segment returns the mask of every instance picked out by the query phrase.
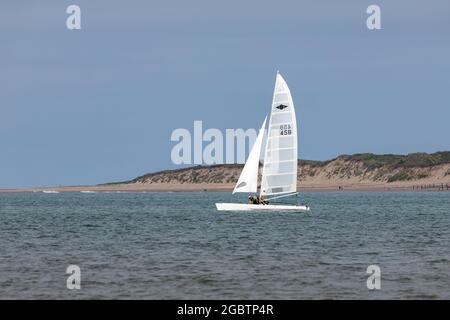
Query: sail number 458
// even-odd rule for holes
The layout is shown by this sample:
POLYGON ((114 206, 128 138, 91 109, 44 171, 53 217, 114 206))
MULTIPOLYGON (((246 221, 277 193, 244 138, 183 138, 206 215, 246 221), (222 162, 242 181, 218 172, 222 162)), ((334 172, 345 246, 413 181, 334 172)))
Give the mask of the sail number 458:
POLYGON ((280 125, 280 135, 291 135, 292 133, 291 126, 290 124, 286 124, 284 125, 280 125))

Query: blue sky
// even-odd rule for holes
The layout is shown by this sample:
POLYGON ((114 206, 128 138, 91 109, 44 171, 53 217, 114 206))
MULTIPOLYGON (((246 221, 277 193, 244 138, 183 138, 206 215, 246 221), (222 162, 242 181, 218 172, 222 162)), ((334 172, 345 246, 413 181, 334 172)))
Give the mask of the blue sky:
POLYGON ((128 179, 147 172, 176 167, 170 161, 171 133, 176 128, 192 129, 194 120, 202 120, 205 128, 258 128, 270 106, 276 70, 280 69, 290 86, 296 106, 299 125, 300 157, 308 159, 328 159, 338 155, 362 152, 389 153, 431 152, 450 149, 449 129, 450 109, 450 4, 448 0, 426 1, 408 0, 386 1, 209 1, 9 1, 0 2, 0 151, 0 187, 15 187, 90 184, 128 179), (71 4, 80 5, 82 12, 82 31, 66 30, 66 7, 71 4), (366 28, 366 7, 377 3, 382 9, 382 30, 370 31, 366 28))

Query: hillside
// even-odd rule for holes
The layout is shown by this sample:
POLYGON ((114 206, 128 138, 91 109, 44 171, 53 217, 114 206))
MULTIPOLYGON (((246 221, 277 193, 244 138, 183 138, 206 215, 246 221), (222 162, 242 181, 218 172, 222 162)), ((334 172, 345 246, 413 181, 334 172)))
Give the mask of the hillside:
MULTIPOLYGON (((306 188, 320 188, 324 189, 345 188, 372 188, 376 187, 383 188, 408 187, 421 188, 438 188, 444 185, 450 185, 450 152, 438 152, 433 154, 417 153, 405 155, 376 155, 371 153, 348 155, 342 155, 334 159, 325 161, 299 160, 298 165, 299 174, 298 179, 299 189, 306 188)), ((243 165, 215 165, 211 166, 199 166, 181 169, 164 171, 146 174, 129 181, 121 182, 120 185, 150 186, 154 188, 159 185, 163 186, 178 185, 191 186, 195 189, 196 185, 204 187, 219 185, 226 189, 231 188, 238 178, 243 165)))

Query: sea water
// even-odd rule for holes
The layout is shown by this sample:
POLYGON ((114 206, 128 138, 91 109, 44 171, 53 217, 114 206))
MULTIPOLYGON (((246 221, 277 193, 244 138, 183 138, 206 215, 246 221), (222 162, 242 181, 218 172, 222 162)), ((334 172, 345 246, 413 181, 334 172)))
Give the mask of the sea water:
POLYGON ((450 193, 374 193, 306 193, 300 195, 300 200, 313 208, 308 213, 258 212, 217 212, 214 202, 245 201, 245 196, 232 196, 228 193, 197 193, 0 193, 0 298, 73 299, 344 299, 450 299, 450 193), (80 269, 81 289, 67 289, 68 265, 77 265, 80 269), (380 289, 368 289, 366 268, 374 264, 380 268, 380 289))

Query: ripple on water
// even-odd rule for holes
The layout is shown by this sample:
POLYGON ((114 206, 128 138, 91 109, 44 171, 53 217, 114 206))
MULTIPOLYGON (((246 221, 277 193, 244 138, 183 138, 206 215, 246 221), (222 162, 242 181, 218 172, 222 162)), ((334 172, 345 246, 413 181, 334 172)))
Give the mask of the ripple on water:
POLYGON ((174 298, 323 299, 449 299, 450 264, 450 197, 445 193, 305 193, 302 200, 312 205, 311 214, 275 213, 220 213, 215 210, 214 202, 231 201, 228 193, 204 193, 63 193, 50 197, 41 193, 0 194, 0 236, 2 255, 0 262, 0 296, 4 298, 102 298, 137 299, 174 298), (82 290, 75 292, 65 289, 66 269, 69 264, 79 264, 82 271, 82 290), (366 268, 372 264, 380 265, 382 275, 382 291, 368 291, 366 268))

